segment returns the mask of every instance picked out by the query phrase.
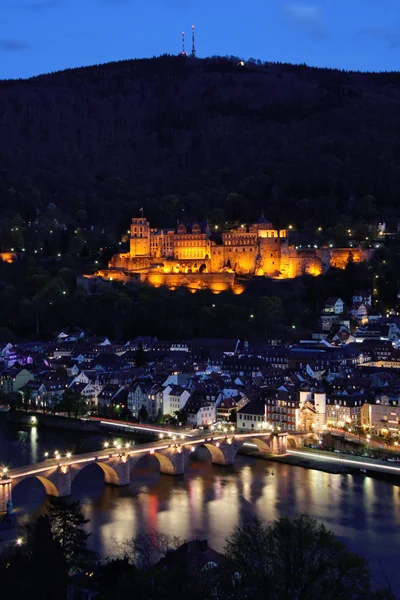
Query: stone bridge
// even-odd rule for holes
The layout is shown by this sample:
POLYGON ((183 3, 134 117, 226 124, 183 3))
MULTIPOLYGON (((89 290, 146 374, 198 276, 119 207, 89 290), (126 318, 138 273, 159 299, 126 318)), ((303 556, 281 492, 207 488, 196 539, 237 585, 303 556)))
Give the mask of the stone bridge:
POLYGON ((106 484, 121 486, 129 485, 133 468, 145 456, 152 455, 158 459, 161 474, 182 475, 189 462, 189 457, 197 448, 204 447, 209 451, 212 463, 220 465, 233 465, 238 451, 245 442, 255 444, 261 456, 266 458, 270 456, 287 454, 287 433, 267 433, 250 433, 230 435, 224 434, 195 436, 179 440, 165 440, 139 445, 132 448, 110 448, 87 454, 47 459, 41 463, 13 469, 9 471, 4 470, 0 482, 0 512, 6 511, 8 500, 12 500, 12 489, 22 481, 35 476, 43 485, 47 495, 65 497, 70 495, 72 483, 77 474, 90 465, 95 464, 103 471, 106 484))

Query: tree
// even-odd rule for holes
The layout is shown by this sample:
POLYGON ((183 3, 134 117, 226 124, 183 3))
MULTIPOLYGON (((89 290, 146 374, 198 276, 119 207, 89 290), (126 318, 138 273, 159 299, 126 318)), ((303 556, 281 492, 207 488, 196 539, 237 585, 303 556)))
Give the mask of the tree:
POLYGON ((33 589, 40 589, 43 598, 61 598, 65 597, 67 578, 67 564, 60 544, 54 537, 52 533, 50 519, 48 515, 43 515, 35 522, 32 544, 32 550, 31 565, 33 577, 33 589))
POLYGON ((149 417, 148 412, 144 405, 141 407, 138 414, 139 422, 147 422, 149 417))
POLYGON ((99 593, 98 600, 131 600, 134 589, 136 598, 145 597, 144 583, 144 579, 142 575, 135 566, 130 563, 127 557, 109 560, 101 567, 99 579, 99 593))
POLYGON ((73 412, 76 419, 86 408, 86 403, 81 393, 76 390, 72 388, 67 388, 63 393, 61 401, 58 407, 58 410, 67 412, 69 418, 73 412))
POLYGON ((162 412, 161 407, 158 411, 157 416, 155 422, 157 424, 164 424, 165 420, 164 421, 164 416, 162 412))
POLYGON ((85 531, 84 526, 90 521, 86 519, 81 511, 81 506, 79 502, 68 501, 63 498, 53 497, 50 500, 49 512, 52 530, 55 540, 60 544, 69 570, 74 571, 84 566, 92 557, 92 552, 87 549, 86 544, 90 534, 85 531))
POLYGON ((372 597, 371 577, 366 560, 350 552, 343 543, 337 540, 331 532, 308 515, 300 515, 292 521, 283 516, 268 526, 256 519, 242 527, 236 527, 227 541, 225 552, 228 567, 235 576, 231 579, 224 577, 225 581, 231 582, 236 580, 236 586, 231 584, 231 590, 226 594, 226 598, 251 597, 278 600, 348 600, 359 600, 372 597))
POLYGON ((187 422, 187 414, 185 411, 181 410, 177 410, 176 412, 175 410, 175 418, 177 419, 178 423, 186 424, 187 422))
POLYGON ((280 298, 273 296, 262 296, 259 301, 259 317, 260 321, 264 324, 264 334, 267 335, 267 332, 275 328, 277 323, 283 320, 285 314, 282 302, 280 298))
POLYGON ((178 548, 182 542, 178 537, 160 533, 153 532, 146 534, 141 534, 135 538, 129 539, 121 543, 116 541, 116 547, 121 558, 126 558, 130 564, 140 567, 149 568, 159 559, 167 555, 168 551, 178 548))
POLYGON ((143 347, 142 343, 139 343, 138 348, 135 354, 135 365, 136 367, 140 367, 145 365, 147 361, 146 353, 143 347))
POLYGON ((41 515, 36 522, 20 529, 21 545, 5 547, 0 558, 0 575, 3 597, 11 597, 17 600, 24 600, 32 594, 32 590, 40 590, 41 598, 56 598, 60 600, 66 599, 67 570, 66 565, 60 545, 53 538, 48 515, 41 515))

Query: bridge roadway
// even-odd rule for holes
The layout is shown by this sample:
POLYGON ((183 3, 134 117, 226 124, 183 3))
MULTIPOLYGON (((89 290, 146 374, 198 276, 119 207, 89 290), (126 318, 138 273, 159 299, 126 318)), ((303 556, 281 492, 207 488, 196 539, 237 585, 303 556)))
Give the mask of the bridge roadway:
POLYGON ((104 473, 105 483, 118 486, 129 485, 132 469, 140 459, 147 455, 154 455, 158 460, 161 473, 173 475, 183 475, 191 453, 201 446, 206 447, 210 453, 212 462, 219 465, 233 465, 238 451, 246 441, 256 445, 261 457, 287 454, 287 433, 260 432, 233 434, 217 432, 210 435, 199 434, 181 439, 164 439, 127 448, 118 446, 85 454, 50 458, 35 464, 3 471, 0 475, 0 513, 7 510, 7 502, 12 499, 12 489, 22 481, 30 477, 36 477, 43 485, 48 495, 63 497, 70 495, 72 482, 78 473, 91 464, 97 464, 104 473))

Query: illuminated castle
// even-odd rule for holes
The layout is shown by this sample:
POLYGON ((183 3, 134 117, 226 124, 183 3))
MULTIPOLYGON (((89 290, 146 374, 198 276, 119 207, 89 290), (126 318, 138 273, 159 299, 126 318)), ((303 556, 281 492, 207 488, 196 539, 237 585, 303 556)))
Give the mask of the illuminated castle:
POLYGON ((263 276, 279 279, 292 278, 306 274, 319 275, 332 266, 344 268, 351 253, 351 259, 359 263, 367 258, 361 248, 336 248, 298 249, 290 245, 287 230, 276 230, 268 220, 263 216, 255 223, 249 226, 243 226, 222 233, 222 239, 216 241, 213 237, 208 223, 178 224, 175 229, 152 229, 146 217, 132 218, 130 233, 130 252, 113 256, 106 271, 101 271, 96 275, 105 279, 127 281, 134 279, 157 286, 166 285, 171 288, 185 286, 194 289, 210 288, 217 292, 230 288, 239 293, 243 288, 237 283, 236 276, 263 276))

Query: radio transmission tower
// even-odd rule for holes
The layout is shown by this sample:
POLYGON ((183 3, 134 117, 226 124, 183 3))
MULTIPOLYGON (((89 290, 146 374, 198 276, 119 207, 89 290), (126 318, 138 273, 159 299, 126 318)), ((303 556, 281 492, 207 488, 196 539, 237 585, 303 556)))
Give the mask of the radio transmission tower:
POLYGON ((192 25, 192 46, 191 57, 194 58, 196 57, 195 42, 195 27, 196 26, 192 25))

